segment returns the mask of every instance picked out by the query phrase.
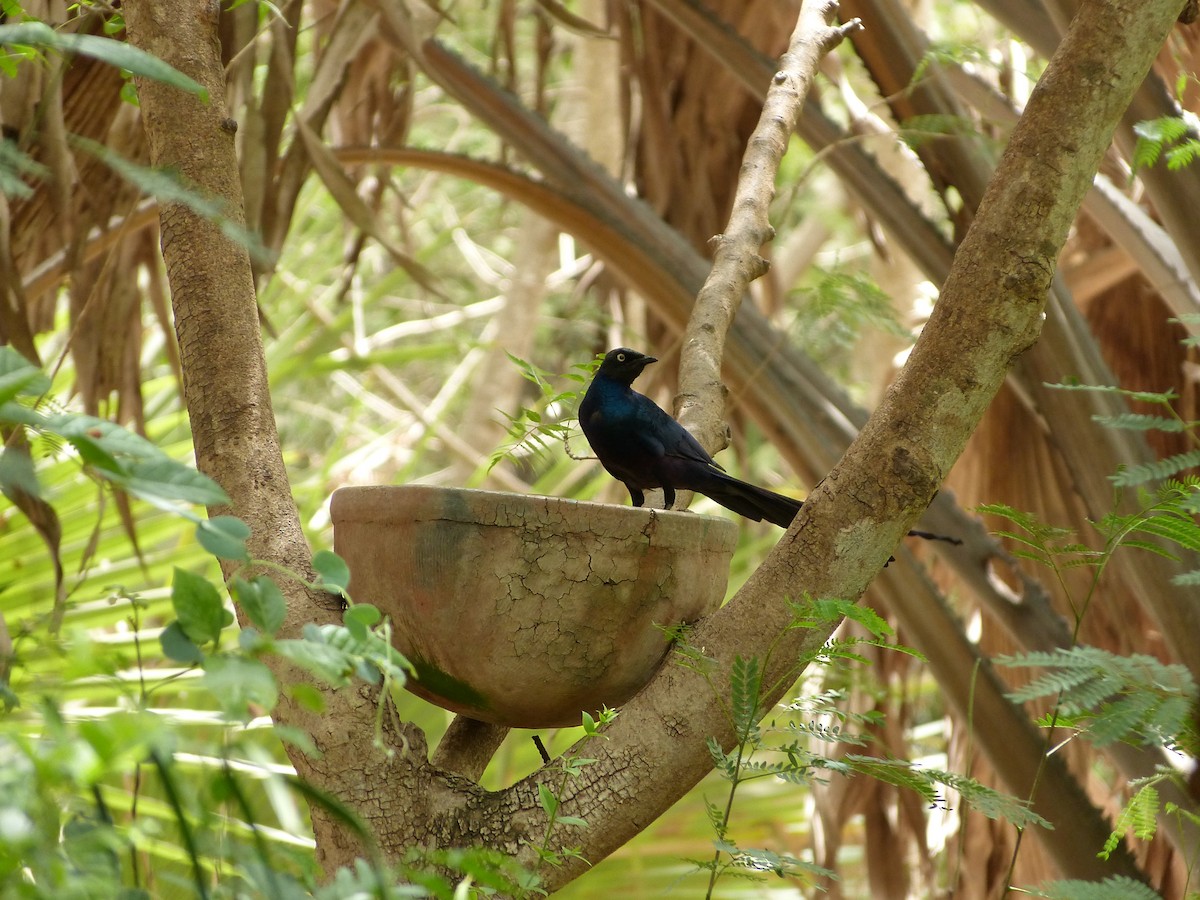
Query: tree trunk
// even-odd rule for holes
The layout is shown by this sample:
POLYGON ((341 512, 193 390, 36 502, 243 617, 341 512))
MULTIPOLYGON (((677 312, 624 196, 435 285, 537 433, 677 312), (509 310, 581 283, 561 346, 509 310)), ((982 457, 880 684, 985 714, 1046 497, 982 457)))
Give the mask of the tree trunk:
MULTIPOLYGON (((198 468, 220 483, 233 502, 230 508, 210 508, 209 514, 233 513, 251 526, 250 555, 309 575, 311 556, 292 498, 273 416, 248 250, 223 235, 218 224, 177 202, 160 205, 162 251, 168 273, 183 375, 184 396, 191 424, 198 468)), ((219 6, 202 0, 133 0, 122 6, 131 42, 187 74, 208 89, 208 103, 159 82, 138 78, 137 87, 153 165, 178 171, 191 187, 213 199, 233 222, 243 222, 242 191, 234 148, 236 122, 225 115, 225 82, 216 35, 219 6)), ((288 745, 288 752, 299 773, 322 789, 343 798, 362 795, 372 778, 387 772, 379 751, 372 747, 374 702, 356 691, 326 692, 326 710, 320 717, 283 703, 276 713, 279 722, 304 728, 324 757, 312 758, 288 745)), ((279 636, 298 637, 303 624, 340 621, 340 602, 328 595, 312 594, 288 579, 279 584, 288 600, 288 616, 279 636)), ((363 852, 344 821, 315 805, 311 812, 322 864, 329 872, 363 852)), ((420 735, 406 736, 416 749, 424 745, 420 735)), ((277 675, 284 684, 292 675, 279 668, 277 675)), ((403 773, 397 773, 392 785, 404 784, 403 773)))

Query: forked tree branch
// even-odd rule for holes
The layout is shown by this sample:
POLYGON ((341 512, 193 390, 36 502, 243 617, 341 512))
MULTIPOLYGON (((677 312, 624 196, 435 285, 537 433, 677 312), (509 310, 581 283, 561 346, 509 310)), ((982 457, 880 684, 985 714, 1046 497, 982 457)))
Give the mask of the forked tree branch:
MULTIPOLYGON (((818 487, 776 549, 729 605, 699 625, 690 639, 716 661, 719 685, 736 657, 761 657, 774 644, 772 679, 788 669, 804 647, 825 641, 827 634, 791 632, 784 598, 808 595, 858 598, 914 521, 963 448, 1014 359, 1037 339, 1046 291, 1070 223, 1117 122, 1179 13, 1179 0, 1088 0, 1044 75, 1012 137, 929 322, 894 387, 841 462, 818 487)), ((173 291, 187 400, 200 467, 224 485, 236 511, 255 528, 254 555, 300 570, 309 564, 274 428, 248 259, 210 223, 177 207, 163 206, 163 247, 173 291)), ((284 707, 280 718, 309 730, 325 759, 292 758, 318 789, 331 791, 374 826, 382 846, 395 854, 414 844, 492 846, 534 861, 523 839, 539 840, 546 830, 536 788, 553 774, 544 770, 504 791, 489 793, 427 765, 420 734, 398 726, 387 734, 397 752, 387 755, 371 743, 371 697, 352 689, 335 694, 321 719, 284 707)), ((595 864, 645 827, 712 768, 706 740, 733 741, 721 704, 696 674, 667 665, 587 753, 598 760, 560 796, 562 813, 587 818, 590 828, 569 835, 595 864)), ((131 40, 202 82, 214 97, 210 108, 154 83, 138 83, 155 164, 172 165, 241 212, 230 124, 221 117, 223 82, 215 35, 215 7, 204 0, 128 0, 124 7, 131 40)), ((319 860, 327 871, 354 858, 362 848, 314 808, 319 860)), ((1116 873, 1137 874, 1126 861, 1103 866, 1085 853, 1055 853, 1069 876, 1087 878, 1116 873)), ((288 627, 334 615, 313 596, 290 590, 288 627)), ((545 874, 551 891, 585 871, 586 863, 575 861, 545 874)), ((774 703, 790 681, 783 679, 765 700, 774 703)))

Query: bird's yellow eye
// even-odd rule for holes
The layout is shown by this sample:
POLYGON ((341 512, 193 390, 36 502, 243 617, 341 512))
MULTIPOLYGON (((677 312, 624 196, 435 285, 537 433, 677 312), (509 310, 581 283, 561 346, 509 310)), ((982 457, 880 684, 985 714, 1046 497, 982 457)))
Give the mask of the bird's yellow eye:
POLYGON ((619 353, 617 356, 617 360, 622 362, 626 360, 626 355, 623 353, 619 353))

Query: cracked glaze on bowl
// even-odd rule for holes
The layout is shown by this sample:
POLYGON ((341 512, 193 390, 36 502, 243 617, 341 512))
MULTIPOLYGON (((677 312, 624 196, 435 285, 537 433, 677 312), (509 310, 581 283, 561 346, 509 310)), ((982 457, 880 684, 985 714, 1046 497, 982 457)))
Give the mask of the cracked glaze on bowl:
POLYGON ((330 501, 336 552, 347 561, 351 574, 350 593, 356 602, 374 604, 393 621, 395 646, 417 666, 419 677, 408 688, 431 702, 479 720, 520 728, 579 725, 581 712, 622 705, 648 682, 668 651, 668 640, 660 627, 692 622, 720 606, 738 530, 731 521, 712 517, 508 493, 413 485, 341 488, 330 501))

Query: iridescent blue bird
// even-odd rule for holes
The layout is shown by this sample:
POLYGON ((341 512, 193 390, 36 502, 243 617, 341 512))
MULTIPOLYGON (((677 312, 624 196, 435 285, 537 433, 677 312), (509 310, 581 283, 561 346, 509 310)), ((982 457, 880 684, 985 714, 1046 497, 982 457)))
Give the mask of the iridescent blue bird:
MULTIPOLYGON (((632 389, 632 383, 656 358, 622 346, 607 352, 581 402, 578 413, 579 423, 601 465, 614 477, 625 484, 635 508, 644 505, 646 490, 662 488, 667 510, 674 506, 676 491, 685 490, 703 494, 723 506, 753 521, 766 520, 786 529, 801 507, 803 502, 747 483, 727 474, 691 434, 648 397, 632 389)), ((957 539, 920 531, 909 531, 910 536, 961 544, 957 539)))

